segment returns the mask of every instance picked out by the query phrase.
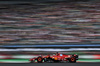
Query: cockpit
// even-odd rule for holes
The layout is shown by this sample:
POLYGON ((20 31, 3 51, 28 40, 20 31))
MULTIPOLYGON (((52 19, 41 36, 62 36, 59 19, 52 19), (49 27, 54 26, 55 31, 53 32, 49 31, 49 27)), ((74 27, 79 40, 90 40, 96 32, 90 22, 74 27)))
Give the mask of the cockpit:
POLYGON ((63 56, 63 54, 59 54, 59 56, 63 56))

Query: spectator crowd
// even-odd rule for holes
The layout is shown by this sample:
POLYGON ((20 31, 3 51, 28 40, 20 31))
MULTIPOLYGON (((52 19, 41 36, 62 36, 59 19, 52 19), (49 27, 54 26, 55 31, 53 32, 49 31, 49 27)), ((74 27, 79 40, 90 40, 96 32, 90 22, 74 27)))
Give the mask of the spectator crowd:
POLYGON ((60 2, 54 3, 50 2, 52 3, 41 3, 31 4, 33 3, 27 4, 16 4, 10 5, 12 4, 6 5, 0 5, 0 43, 1 45, 12 44, 99 44, 100 42, 100 8, 100 3, 86 2, 69 2, 71 3, 65 2, 60 2))

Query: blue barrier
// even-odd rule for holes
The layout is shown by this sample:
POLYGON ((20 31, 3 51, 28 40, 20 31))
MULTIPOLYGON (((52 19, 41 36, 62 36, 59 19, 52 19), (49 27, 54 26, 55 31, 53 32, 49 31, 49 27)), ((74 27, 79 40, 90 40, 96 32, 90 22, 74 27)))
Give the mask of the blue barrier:
POLYGON ((92 44, 90 45, 1 45, 0 47, 45 47, 43 48, 48 47, 100 47, 100 44, 95 45, 97 44, 92 44))

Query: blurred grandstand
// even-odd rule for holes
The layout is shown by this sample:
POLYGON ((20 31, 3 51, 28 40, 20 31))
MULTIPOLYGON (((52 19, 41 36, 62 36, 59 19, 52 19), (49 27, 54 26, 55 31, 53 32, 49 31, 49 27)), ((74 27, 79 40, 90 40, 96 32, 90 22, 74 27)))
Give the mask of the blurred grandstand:
POLYGON ((79 45, 86 44, 83 46, 87 45, 99 46, 100 42, 100 21, 100 12, 99 5, 100 7, 100 2, 96 3, 96 4, 92 2, 67 2, 59 1, 61 2, 42 3, 34 4, 30 3, 26 4, 19 4, 11 5, 13 4, 7 5, 8 4, 0 5, 0 42, 0 47, 18 47, 22 46, 27 47, 33 47, 31 46, 32 44, 34 48, 35 47, 45 45, 79 45))

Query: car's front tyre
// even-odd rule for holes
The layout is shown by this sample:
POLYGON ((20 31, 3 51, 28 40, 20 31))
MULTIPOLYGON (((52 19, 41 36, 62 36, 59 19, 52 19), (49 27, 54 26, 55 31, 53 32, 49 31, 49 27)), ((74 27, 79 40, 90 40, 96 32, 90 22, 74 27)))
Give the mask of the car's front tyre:
POLYGON ((38 57, 37 60, 38 63, 42 63, 43 62, 43 58, 42 57, 38 57))

